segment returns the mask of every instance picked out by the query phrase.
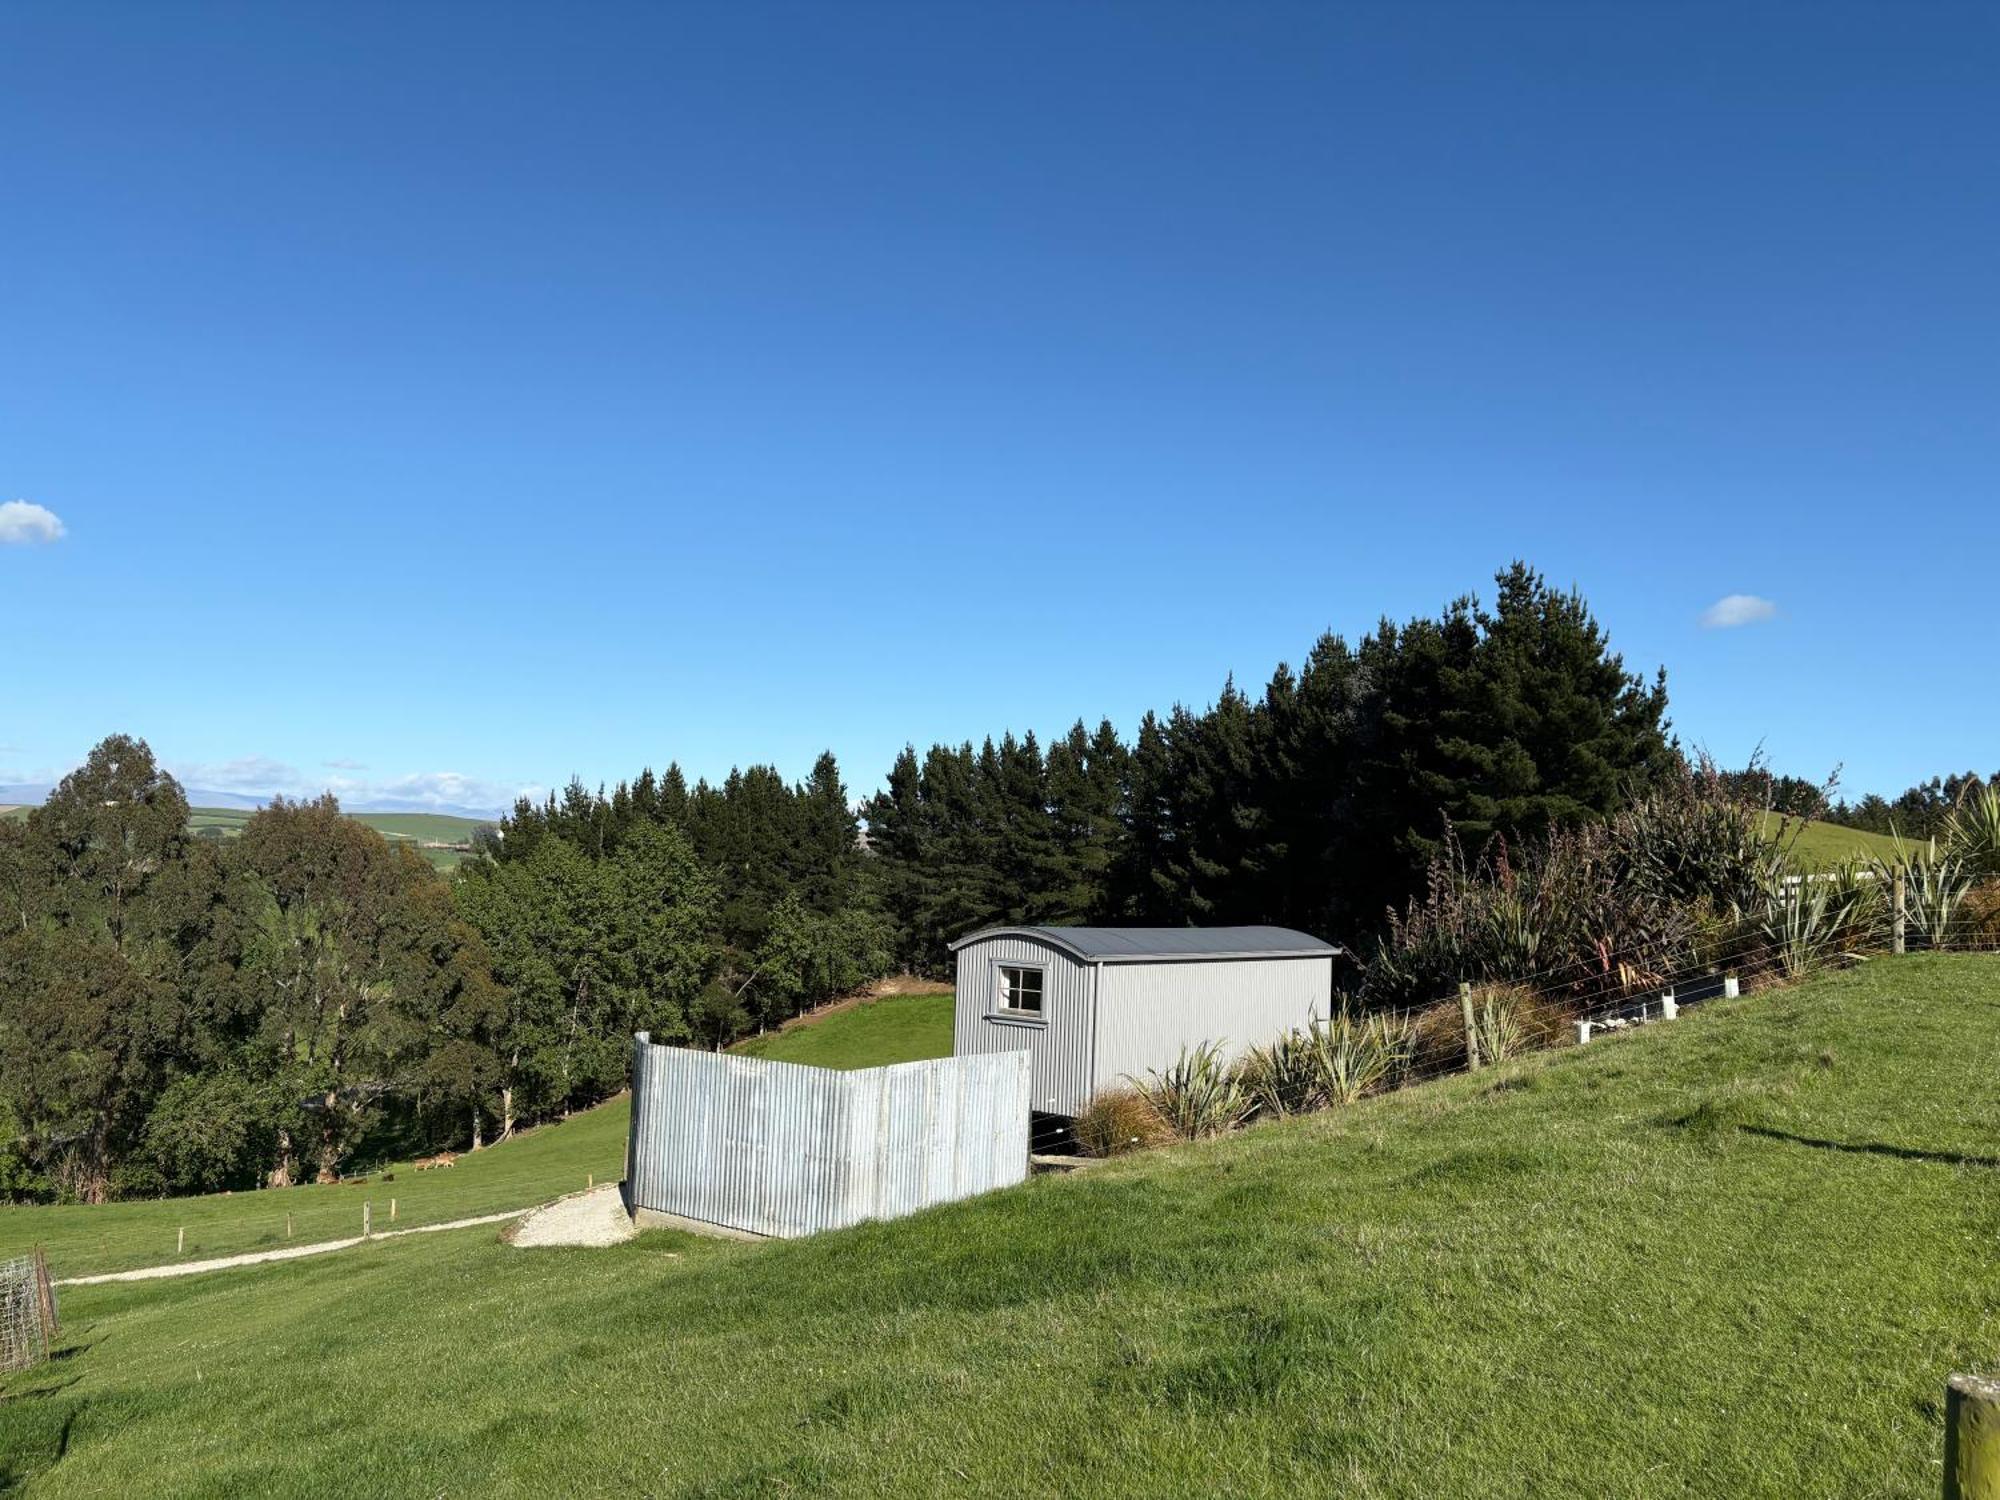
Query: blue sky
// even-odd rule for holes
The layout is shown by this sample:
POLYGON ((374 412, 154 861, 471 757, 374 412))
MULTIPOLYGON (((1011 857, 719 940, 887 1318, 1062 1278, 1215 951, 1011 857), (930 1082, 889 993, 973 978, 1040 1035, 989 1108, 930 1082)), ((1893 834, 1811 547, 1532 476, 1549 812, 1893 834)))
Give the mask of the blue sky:
POLYGON ((107 731, 138 732, 197 786, 500 798, 520 786, 616 778, 675 758, 700 775, 759 758, 797 776, 831 746, 858 791, 875 785, 898 747, 1209 700, 1229 671, 1254 684, 1318 635, 1433 610, 1518 555, 1586 593, 1632 665, 1665 667, 1683 740, 1884 791, 1949 768, 2000 766, 2000 695, 1991 692, 2000 445, 2000 8, 1932 6, 492 6, 15 4, 0 25, 0 547, 0 782, 62 771, 107 731), (1705 627, 1703 613, 1731 594, 1769 602, 1747 624, 1705 627))

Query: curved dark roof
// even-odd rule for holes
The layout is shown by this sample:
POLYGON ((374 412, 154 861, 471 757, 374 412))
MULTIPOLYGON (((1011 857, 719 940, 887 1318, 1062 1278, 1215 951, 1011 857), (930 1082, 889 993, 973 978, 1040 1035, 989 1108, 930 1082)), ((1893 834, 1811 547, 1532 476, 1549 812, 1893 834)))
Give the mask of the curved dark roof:
POLYGON ((952 951, 985 939, 1013 935, 1044 941, 1089 962, 1242 958, 1319 957, 1339 952, 1335 946, 1303 932, 1275 926, 1177 927, 1001 926, 978 931, 949 944, 952 951))

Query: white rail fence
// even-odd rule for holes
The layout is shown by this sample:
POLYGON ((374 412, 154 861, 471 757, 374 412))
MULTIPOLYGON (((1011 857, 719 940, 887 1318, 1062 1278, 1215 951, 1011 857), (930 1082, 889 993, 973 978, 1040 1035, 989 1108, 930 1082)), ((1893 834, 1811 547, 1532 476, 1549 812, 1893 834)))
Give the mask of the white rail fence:
POLYGON ((885 1219, 1020 1182, 1028 1175, 1030 1074, 1027 1052, 946 1058, 849 1072, 654 1045, 640 1032, 634 1042, 631 1134, 626 1189, 629 1207, 763 1236, 794 1237, 874 1219, 885 1219))

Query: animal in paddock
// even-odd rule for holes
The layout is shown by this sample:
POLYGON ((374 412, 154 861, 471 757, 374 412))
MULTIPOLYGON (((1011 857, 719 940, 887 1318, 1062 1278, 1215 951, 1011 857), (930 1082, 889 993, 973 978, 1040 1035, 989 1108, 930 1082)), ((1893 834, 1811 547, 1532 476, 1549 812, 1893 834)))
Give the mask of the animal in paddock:
POLYGON ((417 1161, 413 1165, 414 1170, 421 1171, 436 1168, 448 1168, 453 1166, 458 1158, 456 1153, 446 1151, 417 1161))

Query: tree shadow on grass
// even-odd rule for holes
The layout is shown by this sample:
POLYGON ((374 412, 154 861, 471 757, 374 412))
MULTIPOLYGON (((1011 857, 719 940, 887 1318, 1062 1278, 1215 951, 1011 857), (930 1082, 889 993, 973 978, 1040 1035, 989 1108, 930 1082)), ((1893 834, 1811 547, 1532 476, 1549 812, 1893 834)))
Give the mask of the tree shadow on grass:
POLYGON ((2000 1168, 2000 1157, 1970 1153, 1927 1150, 1872 1141, 1860 1142, 1843 1142, 1806 1136, 1757 1125, 1743 1124, 1738 1127, 1743 1133, 1818 1149, 1850 1154, 1862 1154, 1948 1165, 2000 1168))
MULTIPOLYGON (((11 1497, 67 1457, 76 1422, 89 1403, 88 1398, 70 1401, 59 1410, 52 1408, 34 1409, 30 1421, 0 1419, 0 1497, 11 1497)), ((76 1382, 72 1380, 19 1394, 23 1397, 49 1398, 58 1394, 76 1382)))

